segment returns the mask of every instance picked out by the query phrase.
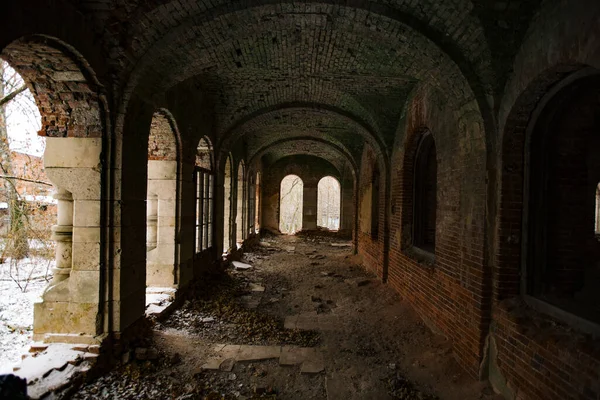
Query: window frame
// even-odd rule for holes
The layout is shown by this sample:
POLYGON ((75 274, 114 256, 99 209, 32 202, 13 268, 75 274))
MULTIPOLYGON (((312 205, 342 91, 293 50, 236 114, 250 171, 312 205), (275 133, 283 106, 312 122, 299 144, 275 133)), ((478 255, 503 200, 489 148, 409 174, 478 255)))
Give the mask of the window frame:
MULTIPOLYGON (((530 307, 537 312, 544 314, 580 331, 590 334, 595 337, 600 337, 600 323, 591 320, 574 313, 569 310, 545 300, 536 285, 540 285, 540 271, 539 264, 544 266, 547 255, 545 237, 540 248, 531 248, 532 234, 545 232, 545 228, 536 227, 534 223, 535 218, 546 213, 547 202, 535 203, 548 185, 547 150, 547 135, 542 135, 542 150, 532 151, 533 142, 538 138, 534 139, 535 132, 539 129, 545 129, 539 124, 550 125, 549 120, 554 119, 554 113, 549 113, 548 107, 558 93, 580 78, 587 76, 586 69, 571 75, 555 86, 539 101, 529 119, 525 134, 523 176, 522 210, 521 229, 520 284, 519 297, 530 307), (549 114, 553 116, 548 119, 549 114)), ((598 194, 599 182, 596 193, 598 201, 598 194)))
POLYGON ((195 253, 200 253, 211 248, 214 243, 212 235, 213 233, 214 209, 214 174, 208 169, 197 166, 195 166, 194 171, 195 203, 195 207, 196 211, 194 233, 195 253))
POLYGON ((415 152, 413 170, 412 193, 412 248, 422 256, 434 256, 436 243, 437 229, 437 173, 438 169, 437 160, 437 151, 434 138, 430 131, 425 131, 420 136, 418 145, 415 152), (425 216, 423 215, 426 210, 422 208, 422 204, 425 197, 425 189, 422 178, 426 175, 430 159, 432 155, 433 151, 436 174, 435 179, 435 190, 433 194, 435 205, 434 209, 435 215, 433 226, 434 232, 433 239, 433 243, 429 244, 426 241, 427 232, 426 231, 427 226, 424 222, 425 216), (427 162, 423 163, 422 157, 427 153, 427 162), (432 247, 431 249, 426 247, 432 247))

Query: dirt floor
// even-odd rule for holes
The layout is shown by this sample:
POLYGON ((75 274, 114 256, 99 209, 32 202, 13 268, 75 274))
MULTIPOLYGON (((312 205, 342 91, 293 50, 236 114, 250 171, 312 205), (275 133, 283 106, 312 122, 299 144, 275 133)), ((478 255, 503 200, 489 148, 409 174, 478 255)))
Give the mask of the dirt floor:
POLYGON ((500 399, 486 383, 478 382, 467 376, 453 359, 449 342, 429 330, 411 308, 392 290, 364 271, 358 258, 351 255, 350 243, 328 235, 272 236, 262 239, 260 245, 246 253, 242 261, 252 265, 251 269, 243 271, 230 268, 221 279, 196 287, 194 297, 162 323, 155 323, 153 338, 148 339, 149 355, 138 356, 152 360, 128 362, 107 375, 81 388, 76 395, 76 399, 102 398, 135 399, 238 399, 261 398, 284 399, 500 399), (284 366, 283 357, 259 361, 219 361, 211 367, 207 365, 219 355, 217 345, 283 346, 281 351, 306 347, 316 359, 316 370, 304 370, 308 363, 284 366))

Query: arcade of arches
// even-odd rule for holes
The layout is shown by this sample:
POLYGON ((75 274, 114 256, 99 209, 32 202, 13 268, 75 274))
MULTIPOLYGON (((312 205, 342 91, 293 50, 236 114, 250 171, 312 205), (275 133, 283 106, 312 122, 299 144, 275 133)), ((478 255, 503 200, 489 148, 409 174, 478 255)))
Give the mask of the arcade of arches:
POLYGON ((302 182, 301 230, 313 230, 322 224, 318 208, 319 180, 329 176, 337 181, 339 205, 335 229, 348 236, 363 265, 410 304, 430 328, 449 339, 455 359, 473 379, 487 380, 507 399, 600 399, 600 194, 600 2, 592 0, 447 1, 272 1, 232 2, 192 0, 37 0, 11 1, 1 6, 4 22, 0 30, 0 56, 23 76, 39 107, 43 122, 39 134, 48 137, 44 158, 46 173, 57 189, 58 219, 52 235, 58 243, 54 279, 35 308, 34 337, 42 341, 82 341, 106 346, 134 337, 144 318, 146 286, 171 287, 180 293, 265 231, 279 231, 282 179, 293 174, 302 182))

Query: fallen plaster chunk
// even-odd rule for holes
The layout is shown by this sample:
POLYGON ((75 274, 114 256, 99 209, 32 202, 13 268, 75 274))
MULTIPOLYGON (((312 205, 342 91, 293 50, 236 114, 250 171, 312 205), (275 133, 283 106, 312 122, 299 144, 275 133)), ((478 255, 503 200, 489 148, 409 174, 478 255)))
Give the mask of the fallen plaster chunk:
POLYGON ((147 306, 152 304, 157 305, 161 305, 172 300, 173 296, 169 294, 157 293, 148 293, 147 291, 146 296, 146 304, 147 306))
POLYGON ((265 287, 257 284, 251 283, 249 285, 251 291, 254 292, 263 292, 265 291, 265 287))
POLYGON ((158 306, 160 305, 150 304, 146 309, 146 315, 149 316, 154 315, 158 315, 162 313, 168 306, 168 304, 166 305, 158 306))
POLYGON ((53 370, 58 370, 62 369, 71 361, 81 357, 82 353, 71 349, 72 345, 66 344, 57 344, 50 344, 45 351, 34 356, 26 358, 17 368, 14 374, 22 378, 27 379, 28 383, 33 383, 47 375, 53 370))
POLYGON ((232 265, 233 264, 235 269, 238 270, 247 270, 251 268, 252 268, 252 266, 248 264, 237 261, 232 261, 232 265))
POLYGON ((310 357, 311 353, 316 351, 312 348, 303 348, 291 346, 283 346, 281 350, 281 354, 279 362, 280 365, 285 366, 301 364, 310 357))
POLYGON ((241 345, 239 351, 236 356, 236 361, 258 361, 276 358, 279 358, 281 353, 281 346, 261 346, 245 345, 241 345))
POLYGON ((311 355, 302 363, 300 373, 303 374, 317 374, 325 370, 325 365, 324 360, 322 354, 316 353, 311 355))
POLYGON ((331 246, 336 247, 352 247, 352 243, 351 242, 347 242, 333 243, 332 241, 331 246))
POLYGON ((207 362, 201 366, 202 371, 203 370, 219 370, 221 364, 224 360, 221 358, 210 358, 212 359, 207 360, 207 362))
POLYGON ((221 363, 219 366, 219 370, 227 372, 231 372, 236 362, 236 360, 232 358, 228 358, 221 362, 221 363))
POLYGON ((176 292, 176 288, 170 287, 154 287, 150 286, 146 288, 146 294, 173 294, 173 296, 176 292))

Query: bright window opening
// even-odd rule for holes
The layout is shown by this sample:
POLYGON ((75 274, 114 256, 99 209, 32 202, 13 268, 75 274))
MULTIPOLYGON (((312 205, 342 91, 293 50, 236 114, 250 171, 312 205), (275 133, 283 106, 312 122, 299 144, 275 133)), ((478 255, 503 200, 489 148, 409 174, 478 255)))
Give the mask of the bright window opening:
POLYGON ((595 234, 600 237, 600 182, 597 186, 596 191, 596 199, 595 206, 596 204, 595 213, 595 234))
POLYGON ((282 233, 287 234, 294 234, 302 229, 303 196, 303 181, 297 175, 288 175, 281 181, 280 190, 280 219, 279 228, 282 233))
POLYGON ((226 254, 231 246, 230 237, 231 239, 231 205, 232 183, 232 170, 231 157, 227 157, 225 168, 224 185, 224 215, 223 222, 224 220, 223 237, 223 252, 226 254))
POLYGON ((336 178, 328 176, 321 179, 318 184, 317 225, 332 230, 339 230, 340 220, 340 185, 336 178))
POLYGON ((242 160, 238 166, 237 193, 237 202, 236 225, 236 241, 238 245, 238 249, 240 247, 246 237, 245 232, 244 225, 246 210, 245 194, 246 190, 244 178, 245 174, 245 166, 242 160))

